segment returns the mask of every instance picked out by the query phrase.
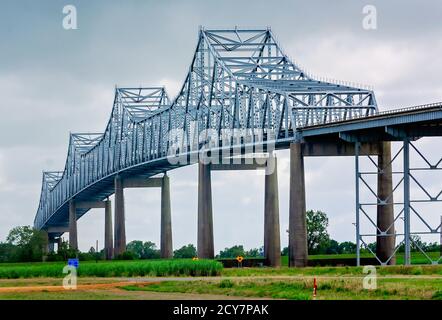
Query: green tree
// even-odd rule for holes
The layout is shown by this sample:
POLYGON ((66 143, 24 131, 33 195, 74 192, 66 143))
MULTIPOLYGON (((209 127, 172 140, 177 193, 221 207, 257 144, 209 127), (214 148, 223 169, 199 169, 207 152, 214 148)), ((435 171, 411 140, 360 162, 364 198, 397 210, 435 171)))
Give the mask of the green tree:
POLYGON ((245 256, 248 257, 259 257, 260 255, 260 249, 258 248, 253 248, 245 252, 245 256))
POLYGON ((325 213, 321 211, 308 210, 306 213, 307 237, 308 253, 313 254, 317 253, 320 248, 326 247, 330 239, 329 235, 327 231, 328 223, 328 219, 325 213))
POLYGON ((319 253, 334 254, 339 254, 340 252, 339 243, 335 240, 332 239, 327 242, 325 242, 322 244, 324 247, 319 246, 319 253))
POLYGON ((422 242, 422 240, 420 236, 416 235, 410 235, 411 241, 410 240, 411 251, 419 252, 421 249, 425 251, 426 247, 427 246, 425 242, 422 242))
POLYGON ((17 261, 27 262, 34 261, 41 261, 46 254, 47 254, 46 249, 48 244, 47 239, 45 232, 37 230, 29 226, 20 226, 12 229, 9 233, 7 237, 7 243, 17 248, 14 251, 14 257, 12 257, 12 260, 17 261))
POLYGON ((137 259, 156 259, 160 258, 160 252, 156 247, 155 243, 151 242, 152 241, 145 242, 143 243, 142 241, 138 240, 134 240, 127 244, 126 249, 129 252, 137 259))
POLYGON ((132 252, 128 251, 124 251, 123 253, 119 254, 114 257, 114 260, 134 260, 136 258, 132 252))
POLYGON ((372 243, 367 244, 367 248, 366 249, 364 245, 364 251, 366 251, 376 253, 376 242, 372 242, 372 243))
POLYGON ((0 263, 3 262, 13 262, 16 255, 17 247, 9 243, 0 243, 0 263))
POLYGON ((243 245, 236 245, 230 248, 225 248, 225 249, 220 251, 219 257, 222 258, 234 258, 238 256, 243 256, 243 258, 246 254, 243 245))
POLYGON ((24 246, 28 244, 33 236, 34 232, 33 228, 29 226, 19 226, 12 229, 11 229, 6 239, 8 243, 17 246, 24 246))
POLYGON ((352 242, 348 241, 346 241, 339 244, 339 253, 346 254, 356 253, 356 244, 352 242))
POLYGON ((142 259, 156 259, 160 258, 160 251, 156 248, 156 244, 150 241, 143 243, 143 252, 142 259))
POLYGON ((137 259, 141 259, 143 255, 143 242, 139 240, 136 240, 129 242, 126 247, 126 251, 127 251, 133 254, 133 256, 137 259))
POLYGON ((58 246, 56 257, 53 258, 58 261, 59 260, 65 261, 69 259, 70 258, 76 258, 78 255, 78 251, 74 249, 70 248, 68 241, 66 241, 62 240, 59 247, 58 246))
POLYGON ((432 242, 434 243, 429 243, 427 244, 426 242, 424 250, 427 252, 432 252, 441 251, 442 249, 440 245, 436 242, 432 242))
POLYGON ((192 258, 197 256, 197 251, 194 245, 193 244, 189 244, 187 245, 181 247, 181 248, 174 251, 174 258, 183 258, 181 259, 188 258, 192 258))

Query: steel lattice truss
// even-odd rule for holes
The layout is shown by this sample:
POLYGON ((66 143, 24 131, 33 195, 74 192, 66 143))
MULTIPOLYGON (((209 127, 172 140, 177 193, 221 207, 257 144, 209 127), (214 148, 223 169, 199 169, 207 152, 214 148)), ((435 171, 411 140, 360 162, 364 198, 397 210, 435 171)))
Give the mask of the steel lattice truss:
POLYGON ((38 229, 45 228, 49 218, 77 193, 92 185, 99 179, 123 171, 128 167, 165 157, 170 151, 169 132, 174 129, 183 130, 186 140, 180 153, 191 149, 191 145, 199 145, 199 133, 205 130, 247 130, 251 132, 258 129, 274 139, 277 144, 279 140, 294 138, 295 128, 370 115, 377 111, 374 93, 370 90, 334 83, 315 80, 294 64, 282 50, 271 30, 267 28, 259 30, 234 29, 230 30, 200 30, 197 47, 185 81, 175 100, 171 102, 163 88, 117 88, 110 118, 103 134, 71 134, 65 169, 54 178, 48 173, 44 173, 41 198, 34 224, 38 229))
POLYGON ((431 204, 442 202, 442 189, 437 189, 432 193, 416 175, 419 172, 434 172, 442 170, 442 158, 432 163, 417 147, 415 143, 409 140, 405 140, 402 147, 394 154, 390 162, 381 169, 371 156, 367 156, 371 169, 360 170, 359 162, 360 155, 356 153, 356 188, 357 208, 356 213, 358 222, 362 218, 365 223, 356 223, 357 261, 358 266, 360 262, 360 243, 368 250, 381 265, 387 265, 392 258, 397 255, 400 248, 404 246, 404 263, 408 265, 411 263, 411 252, 410 247, 415 247, 416 251, 423 255, 432 265, 442 262, 442 256, 434 257, 424 250, 414 236, 440 235, 442 231, 442 223, 435 225, 429 221, 429 217, 439 212, 433 209, 417 207, 423 203, 431 204), (392 174, 398 178, 393 185, 392 193, 382 200, 376 192, 373 184, 366 177, 382 175, 384 170, 388 167, 393 168, 400 160, 404 161, 402 168, 393 170, 392 174), (389 205, 389 201, 395 208, 396 213, 393 221, 385 230, 381 230, 376 224, 374 215, 370 213, 369 208, 377 208, 378 206, 389 205), (395 247, 391 255, 383 260, 370 247, 368 243, 375 238, 394 237, 395 247), (423 160, 423 164, 410 166, 410 150, 414 150, 414 156, 423 160), (362 189, 368 190, 369 200, 359 202, 359 196, 362 189), (360 227, 364 224, 373 230, 360 233, 360 227), (400 219, 404 220, 402 230, 395 230, 400 224, 400 219), (403 196, 399 194, 402 188, 403 196), (416 220, 413 225, 410 220, 416 220), (413 191, 411 185, 415 187, 413 191))

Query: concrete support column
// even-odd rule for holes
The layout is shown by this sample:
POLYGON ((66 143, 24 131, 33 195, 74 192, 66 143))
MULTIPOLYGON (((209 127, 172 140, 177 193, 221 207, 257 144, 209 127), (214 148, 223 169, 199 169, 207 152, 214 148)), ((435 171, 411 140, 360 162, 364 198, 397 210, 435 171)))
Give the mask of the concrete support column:
POLYGON ((161 236, 160 246, 161 258, 173 258, 172 233, 171 215, 170 194, 170 189, 169 178, 166 173, 162 178, 161 197, 161 236))
POLYGON ((49 235, 47 231, 45 230, 41 230, 42 238, 44 238, 44 243, 42 247, 43 258, 43 262, 45 260, 45 256, 47 255, 50 250, 50 244, 49 235))
POLYGON ((211 181, 211 172, 210 165, 205 165, 199 162, 198 193, 198 239, 197 243, 198 257, 201 258, 213 259, 214 257, 213 223, 212 206, 211 181))
POLYGON ((126 249, 125 219, 124 199, 124 195, 123 182, 121 176, 117 175, 114 180, 115 190, 115 222, 114 220, 115 226, 114 243, 115 247, 114 250, 114 254, 117 255, 122 254, 126 249))
POLYGON ((55 251, 55 244, 54 242, 50 240, 48 244, 48 253, 54 253, 55 251))
POLYGON ((304 162, 301 143, 290 143, 290 192, 289 215, 289 266, 293 267, 303 267, 307 266, 308 258, 307 239, 306 216, 305 191, 304 162))
POLYGON ((268 166, 266 169, 265 182, 265 201, 264 208, 265 206, 264 219, 264 246, 265 264, 274 267, 281 267, 280 231, 279 218, 279 203, 278 190, 277 167, 277 159, 270 155, 268 166))
POLYGON ((111 201, 107 200, 106 202, 105 200, 105 256, 106 260, 109 260, 113 258, 113 240, 112 219, 112 208, 111 201))
MULTIPOLYGON (((395 231, 394 224, 393 186, 391 159, 391 142, 380 142, 380 152, 378 158, 378 166, 381 171, 378 175, 378 191, 377 189, 378 197, 380 202, 377 207, 377 225, 380 230, 386 233, 381 237, 379 230, 377 231, 378 235, 376 245, 376 254, 380 260, 384 262, 394 253, 395 245, 395 239, 394 235, 395 231)), ((396 264, 395 257, 393 257, 389 262, 389 264, 396 264)))
POLYGON ((57 242, 57 253, 59 253, 61 248, 62 243, 62 239, 61 236, 56 240, 57 242))
POLYGON ((42 260, 44 263, 47 259, 48 254, 50 251, 50 244, 49 235, 47 231, 43 230, 42 231, 42 236, 44 240, 44 242, 41 249, 42 249, 42 260))
POLYGON ((72 199, 69 203, 69 246, 71 249, 78 250, 77 226, 76 211, 76 205, 75 203, 72 199))
POLYGON ((47 241, 47 253, 54 253, 55 251, 55 244, 57 241, 54 236, 53 234, 46 232, 45 238, 47 241))

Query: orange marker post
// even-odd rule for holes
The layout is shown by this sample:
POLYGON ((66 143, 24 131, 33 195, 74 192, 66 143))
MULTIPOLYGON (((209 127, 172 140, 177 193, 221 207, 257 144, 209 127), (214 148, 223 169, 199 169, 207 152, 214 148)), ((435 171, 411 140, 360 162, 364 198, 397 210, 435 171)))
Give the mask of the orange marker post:
POLYGON ((314 281, 313 293, 313 297, 314 301, 316 299, 317 291, 317 281, 315 276, 314 281))

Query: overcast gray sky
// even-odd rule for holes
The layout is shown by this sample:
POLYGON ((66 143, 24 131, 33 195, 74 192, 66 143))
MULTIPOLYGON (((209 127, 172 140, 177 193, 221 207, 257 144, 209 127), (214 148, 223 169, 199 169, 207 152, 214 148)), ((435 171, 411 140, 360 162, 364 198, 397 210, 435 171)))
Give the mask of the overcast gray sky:
MULTIPOLYGON (((110 113, 115 85, 166 85, 171 97, 176 94, 187 72, 196 44, 198 27, 270 26, 282 44, 286 53, 313 73, 327 77, 373 85, 381 109, 442 101, 442 23, 442 3, 438 1, 260 1, 170 1, 28 0, 2 0, 0 7, 0 241, 4 241, 9 230, 14 226, 32 224, 39 200, 42 170, 62 170, 65 161, 69 132, 103 131, 110 113), (63 30, 63 7, 68 4, 76 5, 78 15, 78 30, 63 30), (363 6, 371 3, 377 7, 377 30, 362 29, 363 6)), ((263 204, 264 178, 253 172, 214 172, 213 179, 214 232, 216 250, 236 244, 244 244, 246 248, 259 247, 263 244, 263 204)), ((337 241, 354 240, 354 162, 352 158, 316 158, 306 160, 307 208, 324 210, 330 218, 329 232, 337 241)), ((197 185, 196 166, 190 166, 171 172, 172 211, 174 247, 196 242, 197 185)), ((150 240, 159 243, 160 190, 126 190, 127 240, 150 240)), ((104 215, 100 210, 91 210, 78 224, 80 249, 87 250, 98 240, 101 248, 104 236, 104 215)), ((288 201, 288 151, 282 151, 278 154, 282 246, 287 245, 288 201)))

